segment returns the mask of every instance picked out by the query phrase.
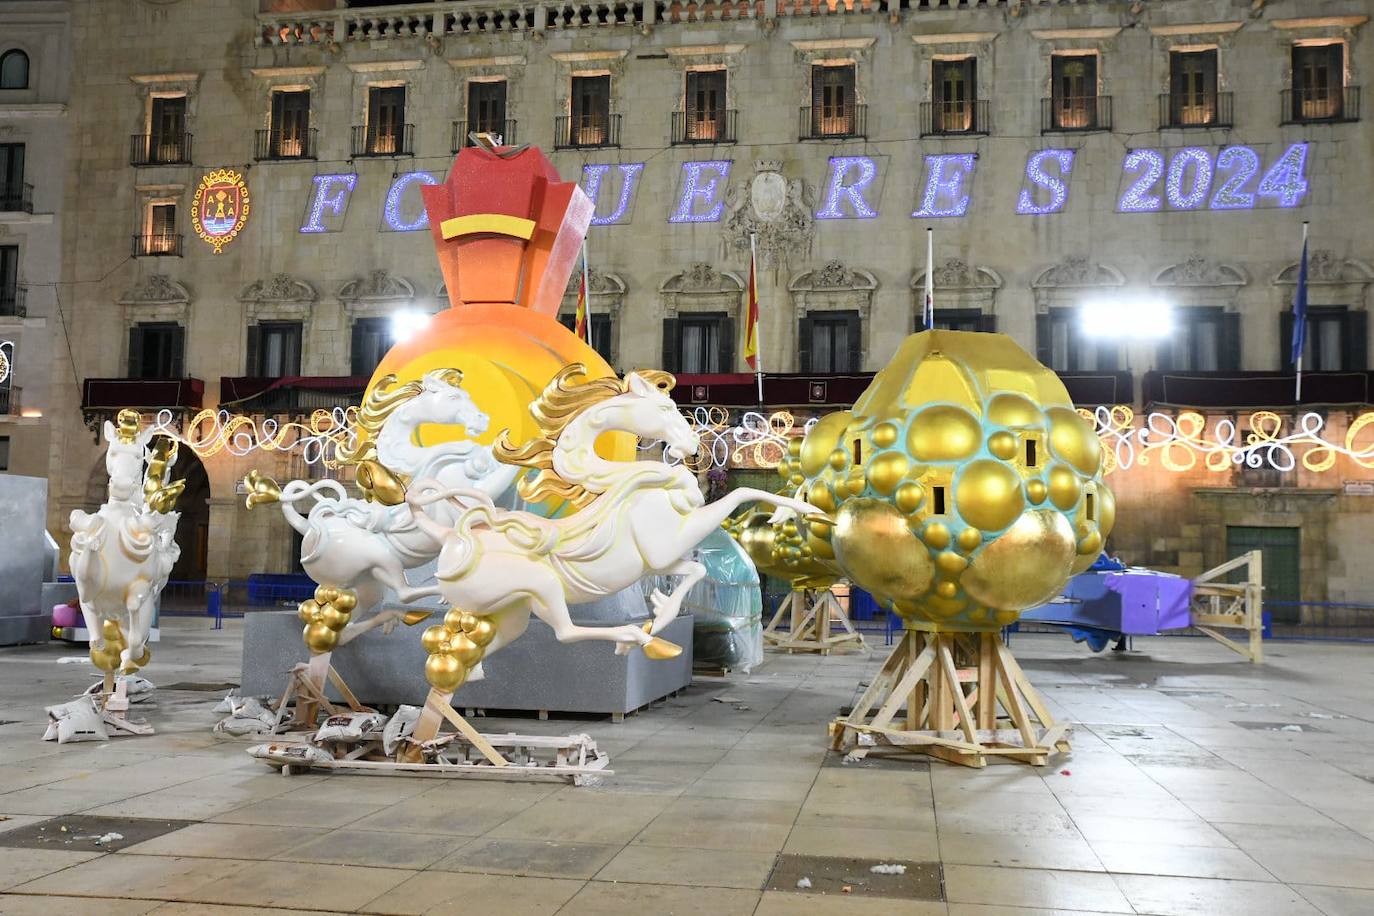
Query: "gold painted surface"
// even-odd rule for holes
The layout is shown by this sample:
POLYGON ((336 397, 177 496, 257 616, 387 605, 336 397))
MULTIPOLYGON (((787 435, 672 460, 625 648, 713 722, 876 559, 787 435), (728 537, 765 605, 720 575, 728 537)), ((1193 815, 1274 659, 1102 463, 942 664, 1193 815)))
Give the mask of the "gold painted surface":
POLYGON ((900 513, 886 502, 867 498, 850 500, 838 511, 831 541, 837 561, 856 583, 873 594, 914 599, 927 590, 933 577, 932 563, 900 513))
POLYGON ((989 401, 987 413, 989 421, 999 426, 1014 427, 1032 427, 1042 425, 1045 418, 1039 407, 1031 400, 1023 395, 1011 393, 1003 393, 993 396, 989 401))
POLYGON ((907 456, 901 452, 890 451, 881 454, 872 460, 868 467, 867 474, 868 483, 880 494, 885 496, 891 494, 898 487, 907 471, 909 464, 907 456))
POLYGON ((1077 475, 1066 464, 1056 464, 1050 468, 1048 475, 1049 479, 1048 492, 1051 502, 1058 508, 1065 511, 1073 509, 1079 502, 1082 489, 1082 485, 1077 475))
POLYGON ((956 491, 955 505, 961 518, 969 524, 982 530, 999 531, 1012 523, 1022 512, 1024 505, 1020 478, 1010 465, 993 460, 984 459, 974 461, 965 466, 960 476, 956 491))
POLYGON ((1049 409, 1047 413, 1051 423, 1050 444, 1055 454, 1085 475, 1094 475, 1099 472, 1102 458, 1101 443, 1089 425, 1071 408, 1058 407, 1049 409))
POLYGON ((851 413, 847 411, 837 411, 820 419, 807 434, 800 447, 799 456, 802 474, 812 478, 821 472, 828 462, 830 454, 845 432, 851 419, 851 413))
POLYGON ((503 235, 526 240, 532 237, 536 225, 533 220, 502 214, 472 214, 443 220, 440 224, 441 236, 446 240, 474 234, 490 234, 503 235))
POLYGON ((936 404, 917 413, 908 432, 907 445, 912 457, 921 462, 953 462, 969 458, 980 449, 982 437, 979 419, 964 408, 936 404))
POLYGON ((1055 511, 1042 509, 1024 513, 1013 526, 984 547, 971 561, 960 580, 965 590, 978 603, 1001 610, 1018 611, 1044 603, 1058 594, 1067 578, 1075 553, 1073 530, 1065 516, 1055 511))
POLYGON ((1015 435, 1005 430, 1000 430, 988 437, 988 450, 997 458, 1004 460, 1011 460, 1017 452, 1017 440, 1015 435))

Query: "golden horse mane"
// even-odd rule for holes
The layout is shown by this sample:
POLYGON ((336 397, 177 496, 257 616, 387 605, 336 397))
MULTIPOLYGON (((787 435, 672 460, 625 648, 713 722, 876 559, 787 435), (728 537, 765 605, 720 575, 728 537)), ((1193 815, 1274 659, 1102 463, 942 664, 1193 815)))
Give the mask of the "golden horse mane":
MULTIPOLYGON (((599 495, 561 478, 553 468, 553 451, 560 436, 575 417, 594 405, 629 391, 626 380, 613 377, 588 379, 585 364, 571 363, 559 371, 549 382, 542 393, 529 407, 541 434, 518 447, 511 444, 510 430, 504 430, 493 444, 493 454, 499 461, 533 469, 535 473, 523 476, 516 487, 522 498, 533 503, 552 497, 564 499, 579 510, 599 495)), ((660 370, 638 370, 637 374, 666 394, 675 385, 675 379, 671 374, 660 370)))
MULTIPOLYGON (((367 396, 362 406, 358 408, 353 424, 355 437, 352 449, 343 444, 339 445, 337 453, 339 464, 356 464, 366 460, 376 460, 376 448, 375 441, 385 421, 399 408, 422 392, 423 380, 414 380, 396 387, 398 379, 395 374, 388 374, 380 379, 367 396)), ((443 371, 443 379, 450 384, 457 385, 462 382, 462 372, 456 368, 443 371)))

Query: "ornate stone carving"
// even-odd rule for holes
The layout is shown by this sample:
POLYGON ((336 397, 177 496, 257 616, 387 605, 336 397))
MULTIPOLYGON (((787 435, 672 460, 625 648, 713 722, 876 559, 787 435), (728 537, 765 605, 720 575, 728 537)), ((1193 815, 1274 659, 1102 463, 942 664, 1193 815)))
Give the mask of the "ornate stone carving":
MULTIPOLYGON (((1374 281, 1374 269, 1364 262, 1351 259, 1340 258, 1333 251, 1326 249, 1317 249, 1310 252, 1308 264, 1308 283, 1322 285, 1349 284, 1363 287, 1374 281)), ((1275 277, 1273 283, 1281 285, 1296 285, 1300 264, 1296 262, 1287 266, 1275 277)))
POLYGON ((775 267, 787 263, 790 257, 809 255, 814 231, 814 195, 809 185, 801 179, 786 180, 781 171, 783 162, 776 160, 757 160, 753 177, 747 181, 732 184, 725 197, 727 212, 723 233, 727 247, 747 260, 749 254, 751 234, 756 237, 759 257, 764 266, 775 267))
MULTIPOLYGON (((976 265, 971 265, 959 258, 948 258, 944 263, 936 267, 933 274, 933 284, 936 289, 949 290, 994 291, 1002 287, 1003 281, 997 273, 989 268, 976 265)), ((911 282, 912 289, 924 289, 925 271, 922 267, 913 272, 911 282)))
POLYGON ((814 311, 839 310, 856 310, 866 318, 870 313, 873 295, 878 285, 876 277, 868 270, 847 268, 840 260, 832 260, 818 268, 802 273, 787 285, 792 297, 799 317, 814 311))
POLYGON ((838 260, 831 260, 818 271, 814 272, 813 279, 817 288, 852 288, 854 284, 854 273, 849 270, 838 260))
POLYGON ((1183 262, 1165 268, 1158 273, 1153 282, 1155 286, 1181 286, 1214 287, 1244 286, 1247 281, 1245 275, 1238 267, 1214 262, 1200 255, 1193 255, 1183 262))
POLYGON ((415 293, 413 285, 404 278, 393 276, 385 270, 372 270, 367 276, 353 279, 344 284, 338 292, 338 298, 345 302, 360 302, 414 299, 415 293))
POLYGON ((1088 257, 1083 255, 1069 255, 1064 261, 1043 271, 1032 284, 1032 288, 1102 286, 1124 286, 1124 276, 1114 268, 1090 261, 1088 257))
POLYGON ((154 274, 147 277, 141 284, 126 291, 117 301, 122 305, 186 305, 190 300, 190 293, 184 285, 162 274, 154 274))
MULTIPOLYGON (((626 290, 626 285, 624 281, 618 274, 601 272, 595 268, 588 267, 588 287, 591 295, 601 295, 618 296, 623 295, 626 290)), ((570 295, 575 299, 580 282, 580 271, 573 273, 570 277, 565 295, 570 295)))
POLYGON ((315 302, 318 296, 314 288, 304 281, 282 273, 269 278, 256 281, 244 288, 239 297, 241 302, 315 302))
POLYGON ((685 303, 687 311, 721 309, 731 310, 737 307, 742 299, 745 283, 740 276, 730 271, 719 270, 707 263, 699 262, 670 277, 660 287, 660 293, 663 298, 667 315, 672 318, 685 303))

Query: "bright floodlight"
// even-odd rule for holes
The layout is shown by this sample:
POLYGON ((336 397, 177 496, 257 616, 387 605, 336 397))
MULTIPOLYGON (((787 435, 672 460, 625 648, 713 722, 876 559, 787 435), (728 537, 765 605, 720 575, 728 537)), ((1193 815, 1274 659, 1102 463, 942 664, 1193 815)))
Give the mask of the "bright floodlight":
POLYGON ((1143 338, 1156 339, 1167 336, 1173 328, 1171 309, 1167 302, 1153 297, 1136 298, 1127 296, 1119 298, 1085 302, 1080 309, 1081 329, 1087 337, 1103 339, 1143 338))
POLYGON ((391 335, 394 342, 399 343, 404 342, 426 327, 430 323, 431 316, 427 313, 414 310, 408 310, 396 313, 391 318, 391 335))

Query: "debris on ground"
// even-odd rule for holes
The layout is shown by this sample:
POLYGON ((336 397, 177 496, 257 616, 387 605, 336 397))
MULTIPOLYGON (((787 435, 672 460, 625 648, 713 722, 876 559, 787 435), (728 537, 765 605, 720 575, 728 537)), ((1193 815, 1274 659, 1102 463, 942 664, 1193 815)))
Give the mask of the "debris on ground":
POLYGON ((711 698, 711 701, 728 704, 735 704, 741 702, 740 698, 723 694, 711 698))
POLYGON ((1226 704, 1226 708, 1235 709, 1250 709, 1273 708, 1278 708, 1283 704, 1275 703, 1250 703, 1241 702, 1237 703, 1226 704))
POLYGON ((79 656, 66 656, 56 659, 56 664, 68 664, 91 663, 89 657, 85 655, 79 656))
POLYGON ((1071 776, 1071 770, 1065 769, 1060 771, 1060 775, 1065 776, 1071 776))
POLYGON ((812 887, 812 883, 808 877, 803 877, 796 882, 796 887, 799 889, 809 889, 812 887))
POLYGON ((1278 731, 1289 732, 1298 732, 1300 733, 1304 731, 1303 727, 1301 725, 1293 724, 1286 724, 1277 729, 1278 731))
POLYGON ((895 875, 902 875, 906 873, 907 866, 902 864, 880 864, 870 867, 869 871, 874 874, 895 875))
POLYGON ((845 885, 841 888, 842 892, 847 894, 852 892, 852 885, 845 885))

